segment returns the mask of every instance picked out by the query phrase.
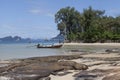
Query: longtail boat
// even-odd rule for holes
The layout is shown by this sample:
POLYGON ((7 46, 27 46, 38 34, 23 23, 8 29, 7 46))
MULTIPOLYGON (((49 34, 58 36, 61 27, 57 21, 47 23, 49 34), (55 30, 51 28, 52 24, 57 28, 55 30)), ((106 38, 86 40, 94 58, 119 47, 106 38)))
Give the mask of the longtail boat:
POLYGON ((63 44, 59 44, 47 45, 43 45, 37 44, 37 48, 60 48, 64 45, 63 44))

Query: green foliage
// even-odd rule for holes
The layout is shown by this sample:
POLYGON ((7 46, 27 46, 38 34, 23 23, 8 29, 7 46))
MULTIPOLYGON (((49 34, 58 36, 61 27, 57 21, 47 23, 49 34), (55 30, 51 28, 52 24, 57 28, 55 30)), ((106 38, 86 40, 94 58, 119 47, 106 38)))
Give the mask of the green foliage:
POLYGON ((66 32, 64 32, 66 36, 67 34, 67 39, 71 41, 72 40, 74 40, 73 34, 75 37, 74 33, 75 35, 77 31, 78 32, 80 29, 80 13, 76 10, 74 8, 66 7, 67 8, 63 8, 58 11, 55 15, 55 22, 58 24, 58 29, 61 31, 59 32, 64 31, 66 32), (63 23, 65 24, 65 26, 63 29, 61 25, 60 27, 59 24, 60 24, 63 23))
POLYGON ((65 30, 66 24, 63 22, 62 22, 58 23, 57 27, 58 25, 58 30, 60 30, 60 34, 65 34, 65 30))
POLYGON ((77 35, 72 32, 70 32, 72 33, 68 35, 68 38, 70 42, 72 41, 76 41, 77 39, 77 35))
POLYGON ((87 8, 89 9, 85 9, 84 8, 83 13, 81 13, 76 10, 72 7, 73 8, 69 7, 65 7, 67 8, 63 8, 58 11, 55 15, 55 21, 57 24, 58 30, 60 30, 60 34, 63 34, 67 36, 67 40, 72 41, 80 41, 82 40, 84 42, 101 42, 109 40, 120 40, 120 16, 119 16, 115 18, 111 16, 106 16, 104 15, 105 11, 97 10, 92 9, 92 7, 87 8))

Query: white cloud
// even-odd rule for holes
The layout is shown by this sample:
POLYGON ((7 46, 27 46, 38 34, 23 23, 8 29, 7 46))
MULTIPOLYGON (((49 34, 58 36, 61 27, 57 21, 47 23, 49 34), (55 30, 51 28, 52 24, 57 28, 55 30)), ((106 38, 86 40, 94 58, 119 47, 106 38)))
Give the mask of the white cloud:
POLYGON ((54 18, 54 13, 53 15, 50 11, 43 9, 45 10, 39 9, 31 9, 30 11, 29 9, 29 13, 37 15, 45 16, 49 17, 54 18))
POLYGON ((106 10, 107 15, 113 16, 117 16, 120 15, 120 9, 112 9, 107 11, 106 10))
POLYGON ((30 13, 35 14, 41 14, 43 12, 41 10, 37 9, 33 9, 29 10, 30 13))
POLYGON ((47 13, 46 16, 54 18, 54 14, 50 13, 47 13))

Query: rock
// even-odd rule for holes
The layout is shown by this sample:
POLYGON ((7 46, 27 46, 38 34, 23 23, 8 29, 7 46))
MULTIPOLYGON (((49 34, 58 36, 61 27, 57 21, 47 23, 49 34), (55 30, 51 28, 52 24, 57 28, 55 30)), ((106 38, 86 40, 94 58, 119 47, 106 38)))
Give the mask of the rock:
POLYGON ((109 76, 104 77, 102 80, 120 80, 120 73, 119 73, 117 74, 116 74, 109 76))
POLYGON ((70 68, 68 69, 79 70, 84 70, 88 69, 88 66, 86 65, 77 63, 73 61, 61 61, 57 63, 63 66, 68 66, 70 68))
MULTIPOLYGON (((25 65, 27 66, 17 67, 13 69, 8 71, 7 74, 11 74, 11 72, 14 73, 18 74, 19 76, 19 74, 30 75, 35 74, 33 75, 38 75, 40 78, 48 76, 53 72, 61 71, 65 69, 57 64, 53 63, 40 63, 42 64, 38 63, 32 63, 34 64, 25 65)), ((23 75, 22 77, 24 77, 23 75)), ((5 73, 5 75, 6 75, 6 74, 5 73)))
POLYGON ((52 75, 62 76, 72 73, 74 73, 67 70, 63 70, 65 71, 58 72, 54 72, 54 74, 52 75))
POLYGON ((43 78, 38 79, 40 80, 51 80, 51 78, 49 77, 45 77, 43 78))
POLYGON ((73 61, 62 61, 58 62, 54 62, 50 63, 45 62, 44 64, 44 62, 40 63, 33 63, 25 65, 17 64, 12 65, 5 69, 8 71, 4 73, 5 72, 1 73, 1 76, 8 76, 15 79, 16 80, 38 80, 40 77, 40 79, 48 76, 51 74, 57 75, 54 73, 57 72, 65 70, 86 70, 88 67, 86 65, 77 63, 73 61))
POLYGON ((77 62, 74 66, 75 69, 78 70, 87 70, 88 68, 88 66, 83 64, 79 64, 77 62))
POLYGON ((105 52, 112 53, 119 53, 120 51, 118 48, 114 48, 116 49, 109 49, 105 50, 105 52))
POLYGON ((41 78, 48 77, 49 76, 51 72, 50 72, 47 70, 41 70, 39 71, 33 70, 29 71, 24 71, 26 72, 23 71, 19 72, 21 71, 16 72, 18 71, 14 72, 7 72, 3 75, 1 75, 5 77, 8 78, 6 77, 11 78, 11 80, 37 80, 41 78))
POLYGON ((64 56, 55 56, 45 57, 29 58, 25 59, 21 59, 19 63, 13 63, 9 65, 4 67, 0 67, 0 76, 7 77, 11 78, 11 80, 50 80, 50 78, 48 77, 51 73, 52 74, 56 75, 57 73, 57 72, 65 70, 86 70, 88 67, 86 65, 77 63, 73 61, 58 61, 62 59, 68 60, 81 58, 81 56, 79 55, 66 55, 64 56))
POLYGON ((75 62, 71 61, 59 61, 58 63, 59 65, 64 67, 64 70, 73 70, 74 68, 74 66, 75 62))
POLYGON ((74 75, 75 78, 76 76, 76 79, 74 80, 97 80, 98 75, 91 73, 90 73, 87 71, 82 71, 79 73, 74 75))
POLYGON ((66 60, 70 60, 74 59, 83 58, 79 55, 62 55, 58 56, 54 56, 40 57, 36 57, 24 59, 19 60, 22 62, 29 63, 33 63, 36 62, 34 63, 39 62, 57 62, 59 60, 64 60, 62 59, 66 60))

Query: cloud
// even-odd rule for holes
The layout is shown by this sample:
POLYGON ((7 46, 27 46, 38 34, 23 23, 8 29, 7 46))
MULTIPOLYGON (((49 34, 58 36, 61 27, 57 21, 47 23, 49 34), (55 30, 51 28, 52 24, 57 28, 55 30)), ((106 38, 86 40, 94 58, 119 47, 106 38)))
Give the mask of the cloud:
POLYGON ((33 9, 29 10, 30 13, 35 14, 41 14, 43 12, 41 10, 37 9, 33 9))
POLYGON ((46 16, 54 18, 54 14, 50 13, 47 13, 46 16))
POLYGON ((113 16, 117 16, 120 15, 120 9, 112 9, 107 11, 106 10, 107 15, 113 16))
POLYGON ((36 15, 46 16, 49 17, 54 18, 54 13, 53 15, 50 11, 43 9, 45 10, 39 9, 32 9, 28 11, 30 12, 29 13, 36 15))

